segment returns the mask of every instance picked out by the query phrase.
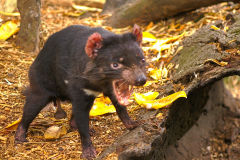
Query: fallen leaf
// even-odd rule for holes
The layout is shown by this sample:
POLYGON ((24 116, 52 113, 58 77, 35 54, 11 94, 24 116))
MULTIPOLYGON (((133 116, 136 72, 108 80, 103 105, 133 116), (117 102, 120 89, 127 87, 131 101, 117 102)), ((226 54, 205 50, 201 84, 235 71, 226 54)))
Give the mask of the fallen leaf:
POLYGON ((102 10, 102 9, 91 7, 77 5, 73 3, 72 6, 75 10, 89 11, 96 12, 101 12, 102 10))
POLYGON ((19 28, 17 23, 13 21, 9 21, 1 25, 0 30, 0 40, 6 40, 19 31, 19 28))
POLYGON ((168 74, 168 72, 167 68, 163 67, 165 68, 155 69, 154 69, 149 72, 149 76, 155 80, 159 80, 167 78, 168 74))
POLYGON ((158 120, 163 119, 163 113, 158 113, 156 116, 156 118, 160 119, 158 120))
POLYGON ((147 81, 144 85, 143 87, 147 87, 153 84, 153 83, 157 83, 159 81, 147 81))
POLYGON ((160 41, 157 41, 151 48, 151 49, 155 49, 159 52, 169 49, 172 45, 173 44, 164 44, 160 41))
POLYGON ((21 121, 21 118, 19 118, 19 119, 10 124, 3 129, 7 130, 16 130, 18 126, 21 121))
POLYGON ((146 30, 152 29, 151 28, 155 25, 153 24, 155 23, 151 22, 147 25, 146 30))
POLYGON ((155 42, 157 39, 154 35, 148 32, 142 32, 143 38, 143 42, 155 42))
POLYGON ((219 65, 220 66, 225 66, 229 63, 227 62, 222 61, 220 63, 218 60, 214 59, 208 59, 203 63, 212 62, 219 65))
POLYGON ((160 80, 162 77, 162 69, 154 69, 149 72, 149 76, 155 80, 160 80))
POLYGON ((221 29, 215 26, 216 25, 211 25, 211 28, 215 30, 219 30, 221 29))
POLYGON ((183 46, 179 46, 176 51, 175 54, 176 54, 183 49, 183 46))
POLYGON ((101 96, 97 98, 96 99, 93 105, 91 110, 90 111, 90 116, 93 116, 91 117, 101 115, 108 113, 112 113, 116 112, 115 107, 111 104, 111 100, 107 97, 101 96))
POLYGON ((229 29, 229 27, 227 26, 226 27, 225 25, 224 30, 226 33, 229 29))
POLYGON ((148 101, 156 99, 159 94, 158 92, 149 92, 142 94, 138 93, 134 93, 134 97, 136 102, 140 105, 144 104, 147 100, 148 101))
POLYGON ((179 91, 181 92, 177 92, 166 97, 164 97, 160 99, 154 100, 151 102, 146 104, 146 108, 149 109, 158 109, 166 106, 170 104, 176 100, 181 97, 183 97, 187 98, 187 96, 185 92, 186 91, 179 91))
POLYGON ((18 12, 12 12, 14 13, 0 11, 0 15, 1 14, 5 16, 20 16, 20 13, 18 12))
MULTIPOLYGON (((142 105, 148 109, 158 109, 166 106, 170 104, 176 100, 177 99, 181 97, 183 97, 187 98, 187 96, 185 92, 186 91, 179 91, 181 92, 177 92, 166 97, 164 97, 160 99, 155 99, 157 96, 153 99, 149 99, 149 97, 146 97, 144 94, 134 93, 134 97, 136 101, 139 105, 142 105)), ((155 96, 151 97, 152 98, 155 96)))
POLYGON ((180 35, 176 36, 167 38, 157 39, 155 43, 154 43, 152 47, 149 48, 149 49, 158 51, 154 53, 158 53, 157 57, 155 57, 151 60, 153 61, 157 61, 162 57, 162 53, 161 52, 165 50, 171 49, 172 45, 173 45, 172 42, 174 42, 180 38, 184 36, 183 35, 186 33, 184 32, 180 35))
POLYGON ((172 42, 173 42, 184 36, 185 32, 182 33, 182 34, 175 36, 167 38, 158 39, 157 42, 152 46, 156 45, 160 45, 159 46, 172 42))
POLYGON ((65 13, 64 14, 64 15, 72 17, 78 17, 85 13, 85 12, 76 13, 74 12, 67 12, 65 13))
POLYGON ((225 51, 231 54, 236 54, 239 50, 236 48, 232 48, 234 49, 226 49, 225 51))

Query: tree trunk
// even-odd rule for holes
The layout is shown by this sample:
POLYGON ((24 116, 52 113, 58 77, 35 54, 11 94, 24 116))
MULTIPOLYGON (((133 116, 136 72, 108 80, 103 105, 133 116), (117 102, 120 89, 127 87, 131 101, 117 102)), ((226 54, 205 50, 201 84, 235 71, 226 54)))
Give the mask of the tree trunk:
POLYGON ((104 4, 104 8, 103 13, 112 13, 112 16, 108 19, 107 24, 109 24, 114 27, 123 27, 137 23, 149 22, 158 20, 163 18, 167 18, 178 14, 184 12, 189 11, 206 6, 212 5, 221 2, 226 1, 228 0, 179 0, 129 0, 125 1, 119 0, 107 0, 105 6, 104 4))
POLYGON ((25 51, 30 52, 38 52, 39 50, 39 31, 41 19, 40 9, 41 7, 41 1, 39 0, 18 0, 17 5, 18 8, 21 16, 21 19, 20 30, 17 37, 16 44, 25 51))
MULTIPOLYGON (((179 66, 178 69, 173 69, 170 71, 172 78, 171 82, 163 86, 159 86, 159 90, 163 91, 161 95, 167 95, 174 92, 177 86, 184 86, 188 99, 182 98, 175 101, 169 108, 167 116, 164 120, 158 120, 155 116, 159 111, 151 111, 142 116, 145 123, 137 128, 125 134, 117 140, 108 148, 102 152, 98 159, 105 157, 112 153, 117 154, 119 158, 123 160, 142 159, 189 159, 201 157, 201 147, 203 141, 209 137, 214 128, 223 124, 223 117, 229 112, 236 114, 238 118, 240 114, 235 107, 240 105, 239 101, 233 99, 226 91, 221 80, 222 78, 233 75, 240 75, 240 57, 239 53, 240 35, 240 14, 225 22, 216 22, 215 25, 219 27, 228 24, 229 30, 226 32, 222 30, 212 30, 210 25, 204 27, 191 36, 186 38, 182 43, 183 49, 172 59, 171 63, 179 66), (215 60, 219 61, 225 61, 224 65, 218 64, 215 60)), ((210 159, 210 157, 202 157, 203 158, 210 159)))

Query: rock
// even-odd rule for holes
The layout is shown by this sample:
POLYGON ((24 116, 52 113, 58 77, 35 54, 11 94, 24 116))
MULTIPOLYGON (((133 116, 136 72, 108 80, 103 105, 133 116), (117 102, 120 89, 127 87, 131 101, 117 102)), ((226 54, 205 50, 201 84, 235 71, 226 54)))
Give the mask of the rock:
POLYGON ((66 127, 52 126, 48 128, 44 134, 44 138, 48 140, 52 140, 57 139, 59 138, 67 133, 67 131, 66 127))

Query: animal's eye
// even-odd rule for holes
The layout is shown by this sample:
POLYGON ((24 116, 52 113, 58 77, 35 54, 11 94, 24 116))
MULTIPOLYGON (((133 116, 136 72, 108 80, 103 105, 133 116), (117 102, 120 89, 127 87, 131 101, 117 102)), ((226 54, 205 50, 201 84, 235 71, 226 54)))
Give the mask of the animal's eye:
POLYGON ((113 69, 118 69, 122 67, 122 65, 118 63, 112 63, 111 66, 113 69))
POLYGON ((113 67, 116 68, 118 67, 118 63, 113 63, 113 67))
POLYGON ((141 58, 141 63, 145 63, 146 62, 144 58, 142 60, 141 58))

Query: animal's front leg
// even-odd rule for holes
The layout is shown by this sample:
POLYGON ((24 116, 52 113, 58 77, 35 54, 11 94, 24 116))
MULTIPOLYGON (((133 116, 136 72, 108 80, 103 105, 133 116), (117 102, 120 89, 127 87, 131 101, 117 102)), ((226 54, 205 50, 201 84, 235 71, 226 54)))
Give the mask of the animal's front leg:
POLYGON ((116 99, 112 96, 109 96, 109 97, 111 100, 116 109, 116 111, 119 117, 127 129, 131 130, 135 128, 139 125, 139 122, 137 121, 133 121, 129 116, 127 111, 126 106, 124 106, 118 103, 116 99))
POLYGON ((134 121, 129 117, 126 107, 119 104, 117 105, 115 105, 116 110, 119 117, 127 129, 131 130, 135 128, 139 125, 139 122, 138 121, 134 121))
POLYGON ((95 157, 97 153, 94 147, 93 147, 89 132, 89 113, 94 101, 95 97, 86 95, 85 94, 84 92, 80 92, 77 94, 73 94, 76 95, 72 97, 73 113, 73 117, 80 135, 81 139, 82 147, 82 154, 83 158, 91 159, 95 157))

